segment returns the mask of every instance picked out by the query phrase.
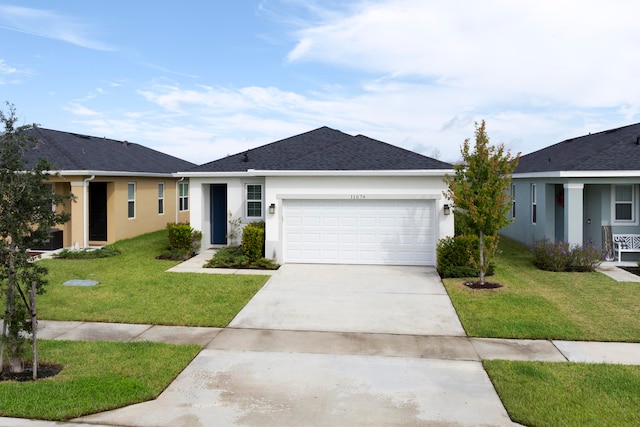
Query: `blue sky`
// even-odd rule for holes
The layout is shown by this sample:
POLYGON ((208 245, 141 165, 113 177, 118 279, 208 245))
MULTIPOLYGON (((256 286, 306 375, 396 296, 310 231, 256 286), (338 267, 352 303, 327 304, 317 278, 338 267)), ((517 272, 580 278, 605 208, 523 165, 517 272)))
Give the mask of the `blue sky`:
POLYGON ((352 134, 362 134, 447 161, 457 161, 463 139, 473 137, 474 121, 485 120, 492 144, 503 143, 513 152, 528 153, 564 139, 640 122, 640 3, 635 0, 576 0, 548 1, 479 0, 472 2, 409 0, 321 0, 97 1, 0 1, 0 100, 14 103, 22 120, 48 128, 132 141, 200 164, 325 125, 352 134))

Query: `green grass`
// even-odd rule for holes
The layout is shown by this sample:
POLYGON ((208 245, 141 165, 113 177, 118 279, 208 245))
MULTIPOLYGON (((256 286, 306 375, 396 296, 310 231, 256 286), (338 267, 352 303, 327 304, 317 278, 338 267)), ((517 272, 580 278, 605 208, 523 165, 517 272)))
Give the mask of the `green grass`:
MULTIPOLYGON (((496 260, 496 274, 486 279, 505 286, 496 290, 472 290, 462 285, 463 279, 443 279, 445 285, 463 325, 468 335, 480 337, 640 342, 640 283, 618 282, 600 273, 558 273, 539 270, 533 266, 531 254, 525 246, 506 238, 501 238, 500 253, 496 260)), ((564 363, 522 362, 491 360, 483 363, 512 420, 528 426, 565 426, 640 425, 640 366, 564 363)))
POLYGON ((269 276, 259 275, 216 275, 189 273, 168 273, 164 271, 179 262, 154 259, 167 245, 167 232, 163 230, 116 243, 112 246, 121 252, 119 256, 86 260, 50 259, 39 261, 49 269, 48 284, 45 294, 38 297, 38 316, 42 319, 195 326, 225 327, 231 320, 264 284, 269 276), (87 279, 100 281, 99 285, 92 287, 63 286, 64 282, 71 279, 87 279))
POLYGON ((529 426, 640 426, 640 366, 630 366, 593 364, 502 361, 484 361, 484 366, 508 412, 513 421, 529 426))
POLYGON ((184 346, 144 342, 126 343, 100 342, 39 341, 39 354, 42 362, 60 364, 65 367, 57 376, 28 382, 0 381, 0 416, 55 420, 63 420, 145 401, 157 397, 197 354, 200 348, 196 345, 184 346))
POLYGON ((640 283, 618 282, 601 273, 561 273, 538 270, 532 263, 532 256, 525 246, 506 238, 501 238, 501 252, 496 259, 496 273, 486 280, 500 283, 505 287, 495 290, 471 290, 464 286, 461 279, 443 279, 445 285, 467 334, 471 336, 506 338, 640 342, 640 283))

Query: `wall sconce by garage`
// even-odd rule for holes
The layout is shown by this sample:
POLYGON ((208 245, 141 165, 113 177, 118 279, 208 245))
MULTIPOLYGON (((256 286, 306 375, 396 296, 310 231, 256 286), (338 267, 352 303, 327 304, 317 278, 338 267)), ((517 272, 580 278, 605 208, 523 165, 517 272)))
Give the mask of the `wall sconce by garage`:
POLYGON ((444 215, 450 215, 451 213, 451 208, 449 204, 444 204, 443 209, 444 215))
POLYGON ((275 204, 274 203, 270 204, 270 205, 268 209, 269 214, 275 214, 275 204))

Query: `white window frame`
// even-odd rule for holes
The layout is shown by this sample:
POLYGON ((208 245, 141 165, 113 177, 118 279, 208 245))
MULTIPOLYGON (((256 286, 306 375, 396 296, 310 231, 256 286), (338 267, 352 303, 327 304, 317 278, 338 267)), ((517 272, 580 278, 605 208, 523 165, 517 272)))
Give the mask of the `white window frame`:
POLYGON ((617 225, 638 225, 638 205, 637 207, 638 199, 637 195, 638 191, 638 184, 612 184, 611 189, 611 219, 612 224, 617 225), (631 201, 620 201, 616 200, 616 186, 631 186, 631 201), (631 219, 629 220, 616 218, 616 206, 620 204, 629 204, 631 207, 631 219))
POLYGON ((536 184, 532 183, 530 187, 531 197, 531 223, 533 224, 537 224, 537 197, 536 184))
POLYGON ((264 219, 264 185, 261 183, 246 183, 245 186, 245 207, 244 212, 245 218, 249 221, 258 221, 264 219), (251 200, 249 197, 249 188, 252 186, 260 186, 260 198, 258 199, 252 198, 251 200), (260 216, 249 215, 249 209, 250 203, 260 203, 260 216))
MULTIPOLYGON (((45 188, 49 188, 52 195, 55 196, 55 184, 53 183, 44 183, 45 188)), ((52 201, 51 207, 51 211, 55 213, 56 211, 56 205, 54 201, 52 201)))
POLYGON ((187 182, 179 182, 179 187, 178 185, 179 191, 179 211, 183 212, 184 211, 188 211, 189 209, 189 183, 187 182), (184 188, 186 188, 186 191, 183 191, 184 188))
POLYGON ((163 182, 158 182, 158 214, 160 215, 164 215, 165 211, 165 183, 163 182))
POLYGON ((512 200, 511 213, 511 218, 514 219, 516 218, 516 186, 515 184, 511 184, 511 196, 512 200))
POLYGON ((127 213, 128 219, 135 219, 136 217, 136 183, 134 182, 128 182, 127 187, 128 204, 127 205, 127 213), (129 189, 133 187, 133 195, 131 195, 129 189), (132 216, 131 211, 130 206, 133 206, 133 214, 132 216))

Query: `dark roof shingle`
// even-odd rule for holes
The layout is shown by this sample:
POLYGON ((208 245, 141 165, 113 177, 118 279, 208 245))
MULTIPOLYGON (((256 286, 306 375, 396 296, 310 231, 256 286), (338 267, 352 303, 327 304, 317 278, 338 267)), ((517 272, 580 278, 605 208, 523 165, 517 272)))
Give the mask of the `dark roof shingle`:
POLYGON ((594 171, 617 170, 640 170, 640 123, 635 124, 566 140, 521 157, 514 173, 548 172, 555 171, 594 171))
POLYGON ((233 155, 190 169, 188 172, 243 172, 250 169, 259 170, 287 171, 298 170, 318 171, 322 170, 335 171, 406 170, 452 169, 450 164, 395 146, 360 135, 354 136, 326 127, 322 127, 317 129, 261 146, 257 148, 233 155))
POLYGON ((134 143, 52 130, 38 127, 28 131, 36 140, 34 147, 27 151, 24 156, 28 166, 32 165, 40 158, 45 158, 53 164, 56 170, 63 171, 99 171, 170 174, 193 167, 195 164, 134 143))

